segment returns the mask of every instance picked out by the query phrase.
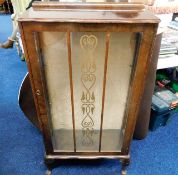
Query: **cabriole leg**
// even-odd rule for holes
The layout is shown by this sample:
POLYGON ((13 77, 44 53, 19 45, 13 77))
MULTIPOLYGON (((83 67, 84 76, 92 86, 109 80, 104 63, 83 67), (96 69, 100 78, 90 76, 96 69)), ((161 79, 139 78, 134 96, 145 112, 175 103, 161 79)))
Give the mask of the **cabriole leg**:
POLYGON ((130 160, 128 159, 124 159, 121 161, 122 163, 121 175, 127 175, 127 172, 126 167, 130 164, 130 160))
POLYGON ((52 175, 52 171, 55 161, 52 159, 46 159, 45 157, 44 161, 47 167, 47 172, 46 170, 45 175, 52 175))

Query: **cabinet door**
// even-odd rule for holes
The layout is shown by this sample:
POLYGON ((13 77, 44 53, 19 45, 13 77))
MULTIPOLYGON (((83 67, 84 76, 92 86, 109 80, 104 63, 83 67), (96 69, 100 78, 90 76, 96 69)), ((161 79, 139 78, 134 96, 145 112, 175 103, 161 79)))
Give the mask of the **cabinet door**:
POLYGON ((54 150, 58 152, 120 152, 122 146, 124 130, 125 113, 132 72, 135 61, 135 52, 138 39, 138 33, 120 32, 40 32, 39 38, 42 67, 44 71, 44 78, 46 89, 46 100, 48 108, 50 125, 51 127, 51 134, 54 150))

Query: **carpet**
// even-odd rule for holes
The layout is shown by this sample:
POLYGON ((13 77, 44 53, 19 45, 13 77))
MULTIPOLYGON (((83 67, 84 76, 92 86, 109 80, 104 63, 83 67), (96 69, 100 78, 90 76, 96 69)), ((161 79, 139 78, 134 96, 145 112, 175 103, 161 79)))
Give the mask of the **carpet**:
MULTIPOLYGON (((44 175, 46 168, 43 162, 44 153, 44 149, 42 137, 38 131, 25 117, 18 105, 18 91, 22 80, 27 71, 26 63, 21 61, 17 54, 15 46, 13 49, 3 50, 5 49, 0 49, 0 175, 44 175)), ((178 175, 178 115, 175 115, 174 117, 166 127, 162 127, 153 132, 149 132, 148 136, 143 140, 138 141, 134 140, 131 146, 131 163, 128 168, 128 175, 178 175)), ((75 160, 71 161, 67 160, 68 161, 61 161, 60 166, 53 170, 53 175, 102 175, 119 175, 121 166, 118 160, 93 160, 87 161, 75 160)), ((0 15, 0 42, 5 41, 10 34, 12 30, 10 16, 8 15, 0 15)))

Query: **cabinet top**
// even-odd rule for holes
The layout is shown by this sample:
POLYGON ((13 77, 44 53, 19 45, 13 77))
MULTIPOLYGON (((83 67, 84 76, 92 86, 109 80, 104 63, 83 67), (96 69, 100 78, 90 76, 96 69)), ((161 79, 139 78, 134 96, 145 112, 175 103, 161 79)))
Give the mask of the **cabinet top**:
MULTIPOLYGON (((160 20, 153 14, 147 10, 145 10, 145 6, 142 4, 135 3, 101 2, 54 2, 34 2, 33 7, 28 10, 21 15, 18 20, 20 21, 53 22, 63 22, 84 23, 159 23, 160 20)), ((107 1, 109 0, 104 0, 107 1)))

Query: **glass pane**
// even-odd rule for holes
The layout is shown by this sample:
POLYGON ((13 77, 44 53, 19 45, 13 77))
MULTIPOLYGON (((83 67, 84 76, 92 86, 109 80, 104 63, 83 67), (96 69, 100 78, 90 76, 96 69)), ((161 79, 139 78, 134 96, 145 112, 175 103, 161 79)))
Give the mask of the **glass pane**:
POLYGON ((50 115, 52 134, 53 146, 55 151, 74 151, 73 131, 72 118, 71 102, 70 89, 69 70, 68 61, 68 52, 66 40, 66 33, 58 32, 42 32, 40 36, 40 42, 42 49, 44 69, 47 89, 48 97, 48 103, 50 111, 50 115))
POLYGON ((105 103, 103 121, 103 129, 102 136, 101 151, 120 151, 121 149, 123 137, 122 129, 124 117, 125 107, 126 107, 127 97, 129 86, 132 67, 136 42, 135 43, 136 34, 128 33, 111 33, 110 37, 110 41, 108 61, 108 67, 106 77, 105 103))
MULTIPOLYGON (((129 86, 135 50, 137 33, 110 33, 108 57, 106 77, 105 96, 103 114, 103 123, 102 132, 100 132, 103 91, 104 69, 106 58, 106 33, 102 32, 73 32, 70 34, 71 54, 72 72, 73 96, 74 100, 73 102, 74 108, 76 152, 99 152, 100 138, 100 134, 102 134, 101 141, 101 152, 117 152, 121 150, 123 139, 124 128, 123 124, 129 86)), ((47 99, 50 111, 51 131, 54 150, 63 152, 74 151, 73 127, 72 118, 71 97, 69 71, 68 52, 67 40, 66 33, 60 32, 42 32, 40 35, 40 42, 42 50, 42 58, 47 89, 48 99, 47 99)))
POLYGON ((104 69, 105 47, 105 33, 93 32, 84 32, 86 33, 79 32, 75 32, 77 33, 72 33, 71 38, 72 63, 73 75, 74 97, 75 120, 76 130, 76 140, 77 146, 76 144, 77 151, 94 151, 99 152, 99 139, 100 133, 101 115, 102 99, 103 79, 104 69))

